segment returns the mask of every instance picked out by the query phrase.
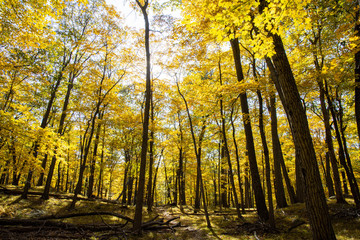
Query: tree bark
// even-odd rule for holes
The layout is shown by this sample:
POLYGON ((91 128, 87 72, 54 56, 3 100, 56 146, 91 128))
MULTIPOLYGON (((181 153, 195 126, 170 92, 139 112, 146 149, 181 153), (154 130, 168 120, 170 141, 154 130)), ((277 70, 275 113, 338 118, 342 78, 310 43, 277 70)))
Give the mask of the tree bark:
MULTIPOLYGON (((204 189, 201 172, 201 146, 203 138, 205 134, 206 122, 207 119, 205 118, 203 123, 202 126, 198 142, 198 145, 195 136, 192 120, 187 102, 184 96, 181 92, 178 83, 177 84, 176 82, 179 95, 181 96, 184 102, 186 107, 186 111, 188 116, 191 134, 193 142, 195 155, 196 155, 197 163, 197 171, 198 173, 197 178, 199 179, 199 183, 200 193, 202 194, 203 198, 203 202, 205 214, 208 229, 209 228, 211 228, 211 224, 207 208, 204 189)), ((199 201, 201 197, 202 196, 199 196, 199 201)))
POLYGON ((100 137, 100 133, 102 125, 101 122, 103 114, 104 113, 99 113, 99 122, 97 126, 94 144, 93 155, 90 164, 90 172, 88 188, 87 192, 87 196, 88 198, 92 198, 93 196, 94 183, 95 175, 96 159, 98 154, 97 154, 100 137))
MULTIPOLYGON (((248 153, 248 157, 251 175, 252 182, 252 186, 254 190, 255 196, 255 200, 258 214, 261 220, 265 222, 269 220, 269 214, 268 210, 266 206, 265 198, 261 184, 261 181, 257 165, 255 149, 252 131, 247 98, 246 92, 242 91, 240 94, 241 107, 243 116, 243 122, 245 131, 246 139, 246 148, 248 153)), ((237 76, 237 80, 241 83, 244 79, 242 69, 240 52, 239 43, 237 38, 230 40, 231 46, 232 48, 235 65, 237 76)))
MULTIPOLYGON (((305 110, 303 107, 297 86, 289 63, 285 51, 281 38, 275 34, 269 33, 273 40, 275 53, 272 57, 273 62, 278 75, 278 82, 276 85, 277 91, 283 94, 282 103, 290 121, 292 128, 293 137, 298 148, 301 159, 301 170, 305 185, 306 199, 305 199, 307 211, 309 215, 310 223, 314 239, 336 239, 331 223, 325 196, 321 181, 319 170, 317 163, 316 156, 311 137, 305 110)), ((267 3, 263 0, 260 7, 263 9, 267 3)))
POLYGON ((339 149, 338 150, 340 163, 344 168, 346 175, 348 179, 351 191, 357 208, 360 208, 360 196, 355 177, 354 176, 352 171, 348 165, 345 158, 345 154, 344 147, 339 128, 337 117, 335 110, 334 104, 332 99, 330 98, 329 89, 326 83, 325 84, 325 92, 328 103, 333 120, 333 125, 335 129, 336 137, 338 144, 339 149))
POLYGON ((241 176, 240 171, 241 171, 240 164, 240 160, 238 147, 236 139, 235 124, 234 126, 233 116, 234 106, 235 102, 234 100, 233 105, 231 111, 230 119, 232 128, 232 134, 235 151, 236 161, 237 167, 237 171, 238 183, 240 192, 241 206, 243 215, 245 212, 244 196, 242 184, 241 180, 241 176))
MULTIPOLYGON (((293 204, 297 202, 295 192, 290 180, 285 163, 283 156, 282 150, 278 134, 277 116, 276 109, 276 100, 275 95, 271 95, 270 98, 269 109, 271 120, 272 145, 273 147, 274 170, 275 174, 275 196, 279 185, 283 190, 280 190, 279 196, 275 198, 280 200, 282 195, 281 191, 285 191, 284 190, 282 179, 283 174, 285 181, 290 200, 291 203, 293 204), (282 174, 280 173, 282 169, 282 174)), ((282 198, 281 202, 277 202, 278 208, 285 203, 287 206, 286 199, 284 203, 282 198)))
MULTIPOLYGON (((358 50, 355 54, 355 114, 358 132, 359 142, 360 140, 360 50, 358 50)), ((356 11, 355 22, 355 35, 360 38, 360 25, 359 21, 360 13, 360 1, 358 0, 357 2, 357 6, 358 10, 356 11)))
MULTIPOLYGON (((275 227, 274 209, 272 195, 272 190, 270 166, 269 152, 264 128, 263 117, 263 99, 260 90, 257 90, 257 94, 259 102, 259 127, 263 148, 263 152, 265 159, 265 174, 267 190, 267 194, 269 210, 269 222, 272 227, 275 227)), ((282 196, 281 200, 286 202, 284 202, 277 201, 281 203, 281 205, 277 204, 279 208, 284 206, 283 205, 287 206, 284 189, 281 181, 281 186, 279 186, 275 185, 275 193, 276 191, 278 186, 281 191, 282 196)), ((255 68, 255 61, 254 59, 253 68, 255 68)), ((281 176, 281 170, 280 172, 280 178, 281 176)), ((254 72, 255 74, 255 69, 254 72)), ((279 196, 279 191, 278 194, 279 196)))
POLYGON ((154 153, 154 123, 154 106, 153 97, 153 93, 151 90, 150 106, 151 114, 150 118, 151 122, 150 136, 149 143, 149 161, 147 191, 147 208, 149 212, 152 211, 153 201, 152 187, 156 187, 152 185, 153 181, 153 173, 154 153))
MULTIPOLYGON (((223 103, 222 96, 220 96, 220 113, 222 126, 222 137, 224 146, 225 154, 226 156, 229 169, 229 175, 234 201, 234 203, 236 210, 238 218, 241 219, 243 218, 241 214, 240 209, 238 198, 236 190, 231 161, 230 156, 226 133, 226 119, 223 107, 223 103)), ((221 65, 220 60, 218 64, 219 68, 219 73, 220 85, 222 85, 222 80, 221 65)))
POLYGON ((145 34, 144 41, 145 39, 146 62, 146 82, 145 103, 144 116, 143 127, 142 140, 141 155, 140 170, 137 191, 136 202, 136 206, 134 220, 134 227, 133 225, 135 231, 141 232, 141 228, 143 207, 144 196, 145 184, 146 160, 147 156, 148 136, 149 123, 150 103, 151 96, 150 61, 150 54, 149 31, 149 22, 148 18, 147 9, 149 3, 148 0, 145 0, 143 5, 139 0, 135 0, 140 9, 143 15, 145 24, 145 34))

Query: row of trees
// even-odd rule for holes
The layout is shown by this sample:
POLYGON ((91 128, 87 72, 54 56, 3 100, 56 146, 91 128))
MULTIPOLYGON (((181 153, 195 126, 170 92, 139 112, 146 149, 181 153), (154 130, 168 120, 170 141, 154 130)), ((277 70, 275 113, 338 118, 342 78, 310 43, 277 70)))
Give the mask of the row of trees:
MULTIPOLYGON (((359 4, 347 1, 279 1, 275 2, 259 1, 236 2, 228 1, 170 1, 162 5, 137 0, 131 4, 145 19, 145 31, 129 28, 117 12, 102 0, 83 1, 68 1, 64 3, 31 1, 5 1, 1 8, 1 67, 0 86, 2 95, 0 99, 0 183, 24 186, 23 199, 33 185, 44 186, 42 198, 49 199, 50 189, 74 193, 73 208, 79 194, 95 197, 118 200, 125 204, 136 204, 135 228, 140 228, 143 200, 150 211, 155 204, 193 205, 196 212, 203 207, 207 214, 207 207, 236 207, 239 218, 246 207, 256 207, 260 219, 275 226, 273 207, 281 208, 296 202, 306 202, 315 239, 334 239, 324 194, 336 197, 338 203, 344 203, 347 193, 353 196, 356 206, 360 208, 360 197, 357 182, 360 167, 356 158, 359 154, 359 134, 356 124, 358 102, 354 102, 358 78, 354 73, 360 57, 357 53, 359 4), (181 20, 165 14, 168 8, 179 8, 183 11, 181 20)), ((207 215, 207 225, 212 225, 207 215)))

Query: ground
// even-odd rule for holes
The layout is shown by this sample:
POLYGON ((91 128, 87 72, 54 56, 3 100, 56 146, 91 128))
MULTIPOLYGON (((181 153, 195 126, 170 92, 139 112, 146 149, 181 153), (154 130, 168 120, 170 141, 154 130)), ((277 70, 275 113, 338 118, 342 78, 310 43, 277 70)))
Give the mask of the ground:
MULTIPOLYGON (((144 222, 150 221, 162 223, 159 225, 154 225, 156 229, 146 230, 140 235, 134 234, 131 229, 132 224, 128 223, 124 226, 125 221, 115 216, 101 215, 74 217, 57 220, 47 220, 37 224, 31 224, 41 217, 51 215, 60 216, 77 213, 93 213, 106 212, 118 214, 132 218, 134 214, 134 207, 124 206, 110 202, 81 200, 76 204, 76 209, 69 211, 70 199, 51 198, 46 201, 40 200, 39 196, 31 195, 25 200, 20 200, 18 195, 6 194, 2 192, 0 196, 0 220, 13 219, 31 219, 27 226, 0 224, 0 239, 110 239, 172 239, 253 239, 311 239, 311 233, 307 218, 304 204, 297 204, 281 209, 275 209, 276 229, 257 222, 256 212, 252 209, 243 214, 244 220, 237 220, 235 209, 210 209, 210 216, 212 229, 207 228, 204 214, 200 212, 194 215, 192 207, 184 206, 182 210, 177 206, 156 206, 153 211, 148 213, 144 207, 144 222), (50 222, 59 222, 66 223, 66 226, 46 226, 50 222), (180 217, 167 224, 161 224, 175 217, 180 217), (96 230, 95 226, 101 226, 106 229, 101 231, 96 230), (73 224, 80 224, 75 229, 73 224)), ((328 203, 336 235, 338 240, 353 239, 360 239, 360 211, 355 209, 351 199, 346 199, 350 204, 336 204, 335 200, 328 199, 328 203)))

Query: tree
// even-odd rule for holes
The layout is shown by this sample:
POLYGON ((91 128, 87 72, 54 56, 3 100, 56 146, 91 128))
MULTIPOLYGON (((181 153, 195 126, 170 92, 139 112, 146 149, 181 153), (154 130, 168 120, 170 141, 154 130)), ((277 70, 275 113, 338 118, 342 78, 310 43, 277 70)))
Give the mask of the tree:
POLYGON ((146 63, 146 81, 145 104, 143 124, 142 142, 141 153, 141 157, 138 188, 137 191, 136 206, 134 220, 134 230, 139 232, 141 231, 142 215, 142 210, 144 198, 145 178, 146 165, 147 151, 148 139, 149 117, 150 108, 151 90, 150 62, 150 55, 149 32, 149 22, 148 18, 147 9, 149 4, 148 0, 141 1, 135 0, 140 9, 143 15, 145 24, 145 37, 146 63))

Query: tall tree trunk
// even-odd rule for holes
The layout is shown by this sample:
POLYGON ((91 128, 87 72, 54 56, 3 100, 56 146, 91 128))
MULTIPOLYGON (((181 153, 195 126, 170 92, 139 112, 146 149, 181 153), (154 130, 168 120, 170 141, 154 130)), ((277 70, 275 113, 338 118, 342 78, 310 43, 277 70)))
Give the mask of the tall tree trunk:
MULTIPOLYGON (((294 197, 294 201, 297 202, 304 202, 305 196, 304 180, 301 171, 301 165, 300 163, 301 159, 299 145, 300 144, 296 144, 296 140, 294 136, 294 130, 289 116, 286 112, 286 114, 291 131, 293 140, 295 147, 295 173, 296 179, 295 183, 296 187, 296 196, 294 197)), ((272 62, 272 61, 269 57, 265 57, 266 62, 271 75, 271 79, 277 89, 281 88, 279 81, 278 82, 279 75, 272 62)), ((287 172, 284 160, 282 154, 280 159, 282 168, 283 172, 283 173, 287 172)), ((278 94, 281 100, 281 102, 286 102, 285 97, 283 92, 278 92, 278 94)), ((291 181, 287 181, 287 187, 289 192, 291 191, 291 187, 290 189, 288 184, 291 181)), ((284 175, 285 177, 285 181, 286 179, 286 175, 284 175)))
MULTIPOLYGON (((265 174, 267 190, 267 194, 269 209, 269 222, 272 227, 275 227, 274 209, 272 195, 272 189, 270 167, 269 151, 268 149, 266 137, 264 128, 263 117, 263 99, 260 90, 257 90, 257 94, 259 102, 259 128, 263 147, 263 151, 265 159, 265 167, 266 169, 265 174)), ((282 193, 282 199, 280 198, 282 201, 278 201, 282 204, 279 206, 278 204, 278 207, 284 207, 283 204, 287 205, 285 197, 285 194, 283 186, 281 181, 281 186, 277 186, 282 189, 281 195, 282 193)), ((255 60, 253 60, 254 77, 255 75, 256 77, 255 70, 255 60)), ((277 190, 276 187, 277 187, 275 184, 275 191, 277 190)), ((281 176, 281 171, 280 173, 280 178, 281 176)), ((278 194, 279 196, 279 191, 278 194)))
MULTIPOLYGON (((275 104, 275 96, 271 96, 270 99, 270 111, 271 123, 273 152, 274 166, 275 180, 274 182, 275 194, 277 205, 278 208, 282 208, 287 206, 287 204, 285 196, 285 192, 282 180, 281 165, 281 160, 279 159, 283 158, 282 154, 281 147, 278 136, 277 127, 276 109, 275 104)), ((288 173, 284 172, 284 175, 288 173)))
POLYGON ((154 108, 153 95, 153 91, 151 91, 150 105, 151 115, 150 117, 151 123, 149 147, 149 164, 148 173, 147 192, 147 208, 150 213, 152 211, 153 201, 152 188, 156 186, 152 186, 153 180, 153 173, 154 153, 154 139, 155 141, 154 134, 154 108))
POLYGON ((227 208, 229 207, 228 203, 227 190, 227 178, 228 172, 226 167, 225 154, 224 140, 221 137, 219 145, 221 147, 219 148, 220 154, 219 152, 220 158, 220 162, 219 160, 220 166, 220 196, 221 200, 220 202, 222 207, 227 208))
MULTIPOLYGON (((67 114, 67 109, 69 104, 71 92, 73 88, 73 84, 75 79, 75 74, 71 73, 66 95, 64 100, 62 112, 57 132, 59 134, 62 136, 63 134, 64 125, 67 114)), ((41 197, 41 198, 45 200, 49 199, 49 195, 52 178, 55 167, 56 161, 56 149, 55 149, 53 158, 52 159, 47 177, 45 186, 44 191, 41 197)))
POLYGON ((270 98, 269 109, 271 121, 272 146, 273 150, 274 167, 275 177, 275 195, 278 202, 277 203, 277 207, 283 206, 284 208, 287 204, 285 199, 285 203, 282 198, 282 193, 281 193, 284 189, 282 179, 283 174, 285 181, 290 200, 292 204, 296 203, 296 197, 294 189, 289 178, 285 163, 283 156, 282 150, 278 134, 277 116, 276 109, 276 100, 275 95, 271 95, 270 98), (278 192, 278 196, 277 193, 278 189, 282 189, 278 192), (280 173, 282 169, 282 174, 280 173), (284 207, 284 203, 286 204, 284 207))
POLYGON ((144 41, 145 39, 146 61, 146 83, 145 104, 144 117, 142 139, 141 157, 139 178, 137 191, 136 202, 136 206, 133 226, 135 231, 141 232, 142 217, 144 196, 145 184, 146 161, 147 155, 148 136, 149 122, 150 105, 151 97, 151 90, 150 67, 150 55, 149 32, 149 23, 147 11, 148 4, 148 0, 145 0, 143 5, 139 0, 136 0, 136 2, 140 8, 142 12, 144 18, 145 24, 145 36, 144 41))
POLYGON ((102 125, 101 122, 103 114, 104 113, 99 113, 99 122, 97 126, 95 137, 93 153, 90 164, 90 172, 88 188, 87 193, 87 197, 90 198, 94 197, 93 191, 94 187, 95 172, 96 162, 97 155, 99 142, 100 138, 100 133, 102 125))
MULTIPOLYGON (((360 140, 360 50, 358 50, 355 54, 355 114, 358 132, 359 142, 360 140)), ((360 1, 358 0, 357 3, 357 9, 355 19, 355 35, 360 38, 360 25, 359 21, 360 13, 360 1)))
POLYGON ((335 110, 334 104, 331 98, 330 99, 329 89, 326 83, 325 84, 325 92, 328 103, 333 120, 333 125, 335 129, 336 137, 338 144, 339 159, 342 166, 343 166, 347 176, 352 194, 357 208, 360 208, 360 196, 355 177, 354 177, 353 173, 345 159, 345 154, 344 147, 339 128, 337 117, 335 110))
MULTIPOLYGON (((335 195, 333 182, 331 176, 330 161, 329 152, 326 152, 325 157, 325 161, 324 172, 326 183, 328 190, 329 197, 335 195)), ((321 154, 320 157, 321 159, 321 154)), ((322 159, 321 160, 322 162, 322 159)))
MULTIPOLYGON (((249 114, 248 102, 246 93, 245 91, 240 94, 241 107, 243 115, 243 122, 245 131, 246 139, 246 147, 248 155, 250 169, 253 189, 254 189, 257 211, 261 221, 268 221, 269 217, 269 213, 266 205, 265 198, 261 184, 261 181, 257 165, 255 149, 249 114)), ((240 52, 239 43, 237 38, 230 40, 232 49, 238 81, 241 82, 244 80, 242 69, 240 52)))
MULTIPOLYGON (((282 102, 292 128, 293 137, 301 158, 301 171, 304 179, 306 195, 306 206, 314 239, 336 239, 331 223, 325 196, 321 181, 319 170, 308 124, 306 113, 303 107, 299 93, 281 38, 276 34, 269 33, 273 40, 275 53, 272 57, 274 65, 279 77, 277 78, 278 82, 276 85, 277 91, 283 94, 282 102)), ((266 0, 261 0, 260 9, 261 13, 267 4, 266 0)))
POLYGON ((184 102, 186 107, 186 111, 188 116, 191 134, 193 142, 195 155, 196 155, 197 163, 197 171, 198 173, 197 178, 199 179, 199 183, 200 193, 202 194, 203 198, 203 202, 205 214, 206 219, 208 228, 211 228, 211 224, 208 212, 207 207, 204 191, 204 189, 201 172, 201 146, 203 138, 205 134, 206 122, 206 117, 203 121, 201 130, 198 142, 198 145, 196 140, 192 122, 192 120, 187 102, 184 96, 181 92, 178 83, 177 84, 176 82, 179 95, 181 96, 184 102))
POLYGON ((125 159, 124 180, 123 178, 123 188, 121 193, 117 199, 120 199, 121 195, 122 197, 122 204, 126 204, 127 203, 126 198, 127 198, 127 194, 126 193, 129 181, 129 176, 127 175, 130 175, 130 171, 129 170, 131 166, 130 157, 130 153, 128 149, 124 151, 125 159))
POLYGON ((327 145, 329 158, 331 163, 332 170, 334 179, 335 191, 337 202, 338 203, 344 203, 346 202, 343 195, 341 188, 341 183, 338 168, 338 166, 335 154, 332 137, 330 123, 329 110, 326 106, 325 99, 325 92, 324 85, 322 81, 318 81, 319 86, 320 90, 320 98, 321 108, 323 116, 325 128, 325 140, 327 145))
POLYGON ((99 171, 98 186, 98 191, 97 196, 101 198, 102 198, 103 179, 104 163, 104 155, 105 141, 105 137, 106 129, 104 124, 103 131, 102 148, 101 152, 100 163, 99 171))
MULTIPOLYGON (((326 106, 325 97, 324 80, 326 83, 326 79, 323 79, 320 74, 323 68, 324 58, 322 51, 322 40, 321 35, 322 28, 318 28, 317 33, 314 33, 314 38, 311 42, 314 47, 313 55, 314 59, 315 70, 319 73, 316 78, 319 88, 319 96, 321 108, 322 113, 324 122, 325 130, 325 140, 328 150, 328 156, 331 162, 333 173, 335 185, 336 198, 338 203, 346 203, 342 193, 340 180, 339 173, 337 165, 331 132, 329 113, 329 109, 326 106), (320 53, 320 60, 318 54, 318 50, 320 53)), ((331 175, 327 176, 331 179, 331 175)))
POLYGON ((347 143, 345 135, 345 130, 347 126, 344 126, 343 115, 343 109, 340 96, 337 93, 337 99, 339 107, 339 128, 343 145, 344 152, 346 160, 347 165, 349 169, 352 182, 354 190, 353 195, 354 200, 356 204, 357 208, 360 208, 360 194, 359 189, 356 178, 354 174, 351 161, 350 156, 348 152, 347 143))
MULTIPOLYGON (((238 218, 241 219, 243 218, 241 214, 240 209, 238 198, 236 190, 231 161, 230 156, 226 133, 226 122, 225 115, 223 107, 223 103, 222 96, 220 96, 220 112, 222 127, 222 134, 223 144, 228 165, 229 169, 229 175, 234 201, 234 203, 236 210, 238 218)), ((220 60, 218 64, 219 68, 219 73, 220 85, 222 85, 222 80, 221 65, 220 60)))
MULTIPOLYGON (((77 201, 77 195, 81 193, 83 182, 83 177, 86 166, 88 156, 94 132, 95 132, 95 123, 100 110, 101 101, 99 100, 96 106, 94 113, 91 117, 88 122, 88 125, 85 132, 83 137, 83 141, 81 143, 82 153, 80 159, 80 168, 78 180, 74 193, 73 199, 71 204, 70 205, 69 209, 73 209, 74 208, 77 201)), ((109 187, 109 194, 110 196, 111 187, 109 187)))
MULTIPOLYGON (((48 124, 50 116, 51 109, 53 104, 55 100, 56 94, 61 82, 62 78, 62 71, 59 74, 55 84, 52 89, 50 97, 47 106, 47 108, 42 119, 41 125, 40 126, 41 128, 45 128, 48 124)), ((27 197, 28 192, 31 186, 31 183, 33 172, 34 171, 32 167, 30 167, 27 178, 21 198, 26 199, 27 197)), ((35 159, 37 158, 39 145, 38 141, 36 140, 34 144, 34 148, 33 155, 35 159)), ((66 65, 65 62, 66 64, 65 58, 65 54, 63 58, 64 62, 62 70, 63 71, 69 62, 71 60, 69 59, 66 65)))
POLYGON ((346 176, 344 171, 341 171, 343 182, 344 194, 347 195, 349 194, 349 192, 346 180, 346 176))
POLYGON ((241 172, 240 164, 240 160, 238 147, 236 139, 236 132, 233 118, 233 114, 235 101, 234 100, 233 105, 231 111, 230 119, 232 128, 232 133, 233 141, 235 149, 236 162, 237 166, 237 172, 238 182, 240 193, 241 203, 242 213, 245 214, 245 206, 243 189, 241 180, 241 176, 240 172, 241 172))
POLYGON ((180 136, 179 159, 179 167, 178 171, 179 177, 179 200, 180 206, 185 205, 186 205, 185 188, 184 166, 184 154, 182 144, 183 146, 183 131, 181 123, 180 115, 180 111, 179 110, 177 114, 179 125, 180 136))

